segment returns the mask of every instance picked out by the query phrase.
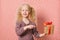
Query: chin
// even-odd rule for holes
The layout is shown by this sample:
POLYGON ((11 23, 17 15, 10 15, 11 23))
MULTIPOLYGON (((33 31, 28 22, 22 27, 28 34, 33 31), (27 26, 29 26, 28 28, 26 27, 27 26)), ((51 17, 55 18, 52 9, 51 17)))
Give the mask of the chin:
POLYGON ((28 16, 23 16, 26 18, 28 18, 28 16))
POLYGON ((24 17, 27 18, 29 17, 24 17))

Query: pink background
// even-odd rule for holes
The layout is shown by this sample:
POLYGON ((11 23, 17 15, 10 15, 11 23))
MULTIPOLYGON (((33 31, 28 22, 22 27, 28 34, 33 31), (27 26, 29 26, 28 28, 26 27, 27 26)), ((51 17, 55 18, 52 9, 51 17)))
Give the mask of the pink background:
POLYGON ((59 13, 60 9, 59 6, 60 8, 60 0, 0 0, 0 40, 17 40, 18 38, 15 32, 15 24, 16 20, 17 8, 22 4, 26 3, 31 5, 35 10, 38 21, 38 26, 37 27, 39 32, 42 33, 43 31, 43 27, 42 23, 45 21, 53 21, 54 26, 55 24, 54 30, 54 34, 53 35, 45 36, 41 38, 37 39, 39 40, 42 39, 42 40, 46 39, 46 40, 50 39, 51 40, 60 40, 60 13, 59 15, 60 11, 59 13), (42 28, 42 29, 41 30, 41 28, 42 28))

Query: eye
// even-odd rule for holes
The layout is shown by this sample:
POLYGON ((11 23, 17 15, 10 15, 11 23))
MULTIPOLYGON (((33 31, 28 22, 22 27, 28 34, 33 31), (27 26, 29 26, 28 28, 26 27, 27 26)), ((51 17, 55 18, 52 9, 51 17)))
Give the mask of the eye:
POLYGON ((25 10, 28 11, 30 10, 25 10))
POLYGON ((29 13, 29 10, 25 10, 28 11, 29 13))
POLYGON ((24 11, 23 9, 22 11, 24 11))

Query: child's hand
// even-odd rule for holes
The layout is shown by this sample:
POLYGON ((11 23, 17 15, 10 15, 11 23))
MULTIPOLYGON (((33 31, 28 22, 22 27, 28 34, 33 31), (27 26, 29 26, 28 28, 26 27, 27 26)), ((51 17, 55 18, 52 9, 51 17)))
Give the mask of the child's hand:
POLYGON ((27 25, 29 26, 25 26, 24 29, 24 30, 36 28, 35 27, 34 25, 27 25))
POLYGON ((46 35, 45 33, 41 34, 40 33, 39 37, 42 37, 46 35))
POLYGON ((28 29, 32 29, 36 27, 33 25, 28 25, 27 27, 28 29))

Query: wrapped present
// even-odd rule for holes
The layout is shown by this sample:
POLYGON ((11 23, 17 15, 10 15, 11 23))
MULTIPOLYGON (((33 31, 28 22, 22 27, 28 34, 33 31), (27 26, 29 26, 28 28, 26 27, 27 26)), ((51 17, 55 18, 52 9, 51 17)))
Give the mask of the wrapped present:
POLYGON ((49 34, 53 34, 54 32, 54 24, 53 26, 52 22, 44 22, 44 32, 49 35, 49 34))

